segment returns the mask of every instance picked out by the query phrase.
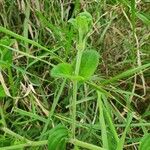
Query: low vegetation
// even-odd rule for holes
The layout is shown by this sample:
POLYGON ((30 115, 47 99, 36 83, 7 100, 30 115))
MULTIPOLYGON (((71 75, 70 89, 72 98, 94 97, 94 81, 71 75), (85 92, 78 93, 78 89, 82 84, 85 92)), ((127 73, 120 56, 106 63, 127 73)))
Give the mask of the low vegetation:
POLYGON ((0 103, 0 150, 22 150, 26 149, 47 150, 124 150, 150 150, 150 144, 150 49, 150 2, 146 0, 141 1, 115 0, 110 1, 106 0, 100 1, 96 0, 86 1, 72 0, 65 1, 49 0, 25 0, 19 1, 1 0, 0 3, 0 103))

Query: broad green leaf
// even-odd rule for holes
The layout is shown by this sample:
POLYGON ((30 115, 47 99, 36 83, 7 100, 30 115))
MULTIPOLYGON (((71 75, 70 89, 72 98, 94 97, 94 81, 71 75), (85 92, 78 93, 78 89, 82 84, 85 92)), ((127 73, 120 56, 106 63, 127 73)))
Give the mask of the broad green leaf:
POLYGON ((66 127, 62 125, 59 125, 55 127, 56 128, 51 129, 49 133, 48 144, 48 150, 65 150, 66 148, 66 144, 68 137, 68 131, 66 127))
POLYGON ((150 134, 145 135, 142 139, 141 142, 141 143, 139 147, 139 150, 150 150, 150 134))
POLYGON ((66 78, 71 78, 71 77, 73 74, 73 69, 71 65, 72 64, 65 63, 61 63, 57 65, 51 70, 51 76, 54 77, 63 78, 61 77, 66 78))
POLYGON ((61 78, 67 78, 73 80, 84 80, 84 78, 80 76, 75 76, 73 73, 73 68, 71 64, 65 63, 61 63, 57 65, 51 70, 51 75, 52 77, 61 78))
POLYGON ((99 61, 99 55, 97 51, 93 50, 86 50, 85 52, 84 50, 82 57, 80 66, 80 70, 79 75, 85 78, 85 79, 89 79, 94 73, 98 65, 99 61))
POLYGON ((5 91, 4 90, 1 84, 0 87, 0 97, 6 97, 5 91))
MULTIPOLYGON (((10 65, 12 64, 12 51, 6 48, 2 47, 0 47, 0 59, 6 63, 4 66, 4 64, 2 65, 1 63, 0 67, 4 68, 8 67, 7 64, 10 65)), ((6 45, 7 46, 11 46, 13 42, 13 40, 7 37, 5 37, 0 40, 0 44, 6 45)))

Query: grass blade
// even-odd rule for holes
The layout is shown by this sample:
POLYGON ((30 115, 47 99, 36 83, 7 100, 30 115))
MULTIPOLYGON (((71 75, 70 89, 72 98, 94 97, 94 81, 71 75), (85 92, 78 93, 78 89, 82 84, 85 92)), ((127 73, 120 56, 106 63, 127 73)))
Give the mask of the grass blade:
POLYGON ((27 38, 17 34, 1 26, 0 27, 0 32, 2 32, 15 38, 23 41, 38 47, 46 51, 47 51, 53 56, 61 62, 63 62, 63 60, 57 55, 50 50, 36 42, 27 38))
POLYGON ((103 112, 103 106, 104 108, 102 101, 102 94, 99 92, 97 92, 98 96, 98 101, 97 99, 98 103, 99 109, 100 116, 99 114, 99 119, 101 128, 101 132, 102 138, 103 148, 108 149, 109 149, 108 139, 107 134, 107 130, 105 122, 105 120, 103 112))
POLYGON ((120 139, 116 150, 122 150, 124 145, 126 134, 128 132, 130 125, 131 122, 133 117, 133 113, 129 113, 129 115, 127 121, 126 127, 121 138, 120 139))
POLYGON ((140 66, 137 67, 126 71, 118 75, 116 75, 116 76, 104 81, 102 81, 102 85, 106 85, 113 82, 118 81, 120 79, 122 79, 131 75, 135 75, 133 74, 140 72, 142 70, 146 69, 150 67, 150 63, 140 66))

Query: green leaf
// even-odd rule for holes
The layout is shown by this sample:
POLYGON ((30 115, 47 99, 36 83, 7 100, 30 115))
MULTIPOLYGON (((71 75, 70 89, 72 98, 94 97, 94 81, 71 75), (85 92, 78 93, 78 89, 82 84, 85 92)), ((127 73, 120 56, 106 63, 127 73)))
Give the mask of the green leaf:
POLYGON ((146 69, 150 67, 150 63, 146 64, 143 64, 145 65, 139 66, 138 67, 131 69, 126 70, 128 71, 122 72, 122 73, 111 78, 107 80, 102 81, 101 83, 102 85, 106 85, 119 80, 119 79, 123 79, 124 78, 132 75, 136 73, 138 73, 142 70, 146 69))
POLYGON ((75 76, 73 73, 73 68, 71 64, 65 63, 61 63, 57 65, 51 70, 51 75, 52 77, 61 78, 67 78, 73 80, 84 80, 84 78, 80 76, 75 76))
POLYGON ((6 97, 8 95, 6 95, 4 90, 1 84, 0 86, 0 97, 6 97))
POLYGON ((72 24, 72 26, 76 29, 78 29, 76 19, 72 18, 67 21, 72 24))
POLYGON ((66 127, 62 125, 59 125, 55 127, 56 128, 51 129, 49 133, 48 144, 48 150, 65 150, 66 148, 66 144, 68 137, 68 131, 66 127))
POLYGON ((144 23, 149 26, 150 26, 150 20, 147 15, 146 17, 146 14, 142 13, 141 13, 136 13, 137 17, 144 23))
POLYGON ((141 142, 141 143, 139 147, 139 150, 150 150, 150 134, 145 135, 142 139, 141 142))
POLYGON ((93 50, 87 50, 83 52, 80 66, 80 70, 79 75, 85 78, 85 79, 89 79, 94 73, 98 65, 99 61, 99 53, 97 51, 93 50))
POLYGON ((99 118, 101 130, 101 134, 103 146, 103 148, 108 149, 109 149, 108 138, 107 131, 106 122, 105 124, 104 110, 103 112, 104 108, 102 100, 102 94, 98 91, 97 90, 98 95, 98 99, 97 102, 98 100, 99 112, 99 118))
MULTIPOLYGON (((3 64, 0 65, 0 67, 5 68, 6 68, 12 64, 12 58, 13 60, 12 51, 6 48, 2 47, 0 47, 0 59, 5 62, 5 65, 3 64)), ((0 45, 1 44, 8 46, 11 46, 13 42, 13 40, 7 37, 3 37, 0 41, 0 45)))
POLYGON ((90 13, 86 12, 83 12, 81 13, 74 19, 71 18, 69 21, 74 27, 77 31, 78 29, 79 35, 83 41, 83 38, 85 38, 87 34, 90 30, 92 25, 92 17, 90 13))
POLYGON ((128 116, 125 129, 118 143, 116 150, 123 150, 125 140, 127 132, 129 131, 131 122, 133 118, 133 113, 130 113, 129 111, 128 116))
POLYGON ((71 78, 73 74, 73 69, 71 65, 72 64, 65 63, 61 63, 57 65, 51 70, 51 75, 52 77, 63 78, 71 78))
POLYGON ((87 12, 83 12, 79 14, 76 19, 77 23, 77 28, 78 26, 79 30, 81 29, 84 34, 85 32, 85 34, 90 30, 92 23, 92 16, 87 12))
POLYGON ((80 150, 78 146, 76 146, 75 145, 74 150, 80 150))

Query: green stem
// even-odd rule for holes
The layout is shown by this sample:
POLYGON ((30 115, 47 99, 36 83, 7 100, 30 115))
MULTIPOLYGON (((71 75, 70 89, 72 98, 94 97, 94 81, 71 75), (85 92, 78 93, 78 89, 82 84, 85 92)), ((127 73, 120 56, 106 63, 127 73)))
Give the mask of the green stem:
POLYGON ((14 150, 23 148, 31 146, 33 147, 34 146, 42 146, 47 144, 49 142, 46 140, 42 141, 29 142, 24 144, 15 145, 11 146, 8 146, 0 148, 0 150, 14 150))
POLYGON ((76 124, 75 126, 76 122, 76 108, 77 94, 77 81, 74 81, 73 84, 73 94, 72 107, 72 134, 73 138, 75 138, 75 134, 76 124))
MULTIPOLYGON (((48 140, 45 140, 41 141, 32 141, 22 144, 10 146, 2 147, 1 146, 0 150, 14 150, 23 148, 28 147, 30 147, 43 146, 48 144, 48 140)), ((106 149, 99 147, 95 145, 80 141, 76 139, 70 139, 69 142, 77 146, 78 146, 91 150, 106 150, 106 149)))
POLYGON ((20 135, 14 132, 6 127, 2 127, 1 130, 2 130, 6 133, 12 136, 17 139, 28 142, 32 142, 31 141, 20 135))
POLYGON ((106 149, 99 147, 95 145, 84 142, 80 141, 76 139, 71 139, 69 142, 77 146, 79 146, 83 148, 85 148, 91 150, 106 150, 106 149))
MULTIPOLYGON (((73 94, 72 109, 72 116, 73 120, 72 125, 72 133, 74 139, 75 137, 75 133, 76 125, 75 127, 76 121, 76 108, 77 94, 78 89, 77 88, 78 81, 76 80, 74 81, 73 82, 73 94)), ((82 56, 82 51, 80 50, 78 50, 76 64, 75 72, 75 76, 78 76, 79 74, 80 65, 82 56)))

